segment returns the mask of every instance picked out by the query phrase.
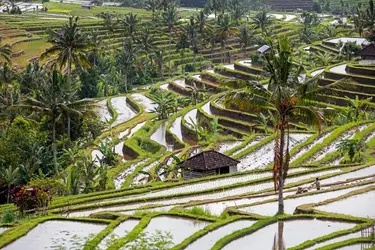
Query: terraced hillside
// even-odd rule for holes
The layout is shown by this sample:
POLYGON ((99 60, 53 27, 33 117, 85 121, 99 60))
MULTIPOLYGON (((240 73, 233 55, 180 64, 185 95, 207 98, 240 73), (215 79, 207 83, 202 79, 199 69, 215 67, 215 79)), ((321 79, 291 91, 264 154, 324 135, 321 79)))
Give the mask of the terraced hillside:
MULTIPOLYGON (((47 181, 48 198, 56 188, 53 199, 10 220, 24 203, 1 204, 0 248, 7 249, 257 249, 374 249, 375 136, 374 107, 375 66, 361 64, 358 55, 346 61, 342 59, 338 41, 358 41, 361 45, 364 39, 351 36, 352 28, 344 25, 335 26, 337 36, 306 43, 301 37, 300 13, 267 13, 274 21, 267 26, 271 31, 269 45, 278 44, 270 54, 259 56, 257 49, 267 41, 262 37, 268 30, 251 24, 247 17, 240 19, 239 24, 221 28, 219 19, 207 17, 206 23, 224 34, 235 31, 230 37, 204 40, 196 51, 191 43, 186 47, 181 37, 190 29, 185 15, 196 10, 186 10, 171 30, 167 25, 153 24, 151 13, 143 10, 130 9, 141 17, 134 33, 129 33, 129 26, 119 24, 112 31, 102 18, 94 17, 104 9, 85 10, 56 3, 47 3, 52 13, 29 14, 18 16, 0 14, 0 32, 4 34, 2 42, 12 44, 12 62, 24 77, 9 83, 2 79, 10 91, 20 85, 20 105, 16 99, 9 109, 0 109, 7 116, 15 115, 15 129, 10 129, 9 141, 19 139, 20 130, 31 131, 29 120, 37 123, 40 130, 51 127, 50 110, 57 107, 62 110, 59 116, 51 116, 56 123, 57 143, 52 145, 60 150, 56 173, 34 173, 29 183, 47 181), (38 61, 41 54, 54 43, 48 39, 47 29, 59 30, 68 16, 60 13, 62 8, 69 13, 82 15, 79 25, 83 34, 101 41, 96 56, 111 58, 103 63, 99 61, 82 73, 77 65, 73 65, 73 72, 66 70, 59 75, 55 69, 51 82, 57 87, 65 74, 85 86, 85 73, 99 69, 104 72, 90 88, 98 87, 97 95, 89 98, 80 89, 77 100, 63 102, 59 107, 55 101, 38 116, 29 110, 43 101, 34 101, 29 97, 38 97, 43 88, 28 92, 24 78, 39 84, 35 74, 22 71, 30 61, 38 61), (184 180, 179 163, 202 152, 215 150, 238 161, 237 171, 184 180), (300 109, 281 123, 282 114, 271 99, 279 93, 277 77, 281 77, 293 95, 285 99, 291 109, 300 109), (285 181, 283 186, 284 214, 277 214, 280 198, 275 190, 275 169, 280 156, 287 158, 287 164, 281 160, 285 181), (73 102, 90 102, 99 130, 83 111, 71 111, 73 102), (286 53, 289 57, 283 63, 291 69, 286 78, 271 69, 286 53), (239 36, 247 24, 251 29, 253 39, 245 45, 239 36), (148 78, 140 73, 147 71, 148 59, 156 64, 156 73, 148 78), (143 48, 133 59, 129 57, 133 45, 143 48), (138 73, 131 84, 126 73, 137 69, 138 73), (311 89, 315 90, 306 99, 300 98, 300 93, 307 93, 311 89), (159 65, 155 63, 159 51, 163 51, 159 65), (134 60, 135 67, 126 67, 128 60, 134 60), (78 182, 77 168, 85 178, 78 182), (75 138, 77 131, 85 131, 82 137, 75 138), (21 110, 29 103, 35 104, 26 111, 21 110), (77 160, 80 155, 88 156, 85 161, 77 160), (53 12, 62 15, 55 19, 53 12), (73 126, 73 133, 65 132, 73 126), (148 80, 139 84, 139 78, 148 80), (321 60, 332 56, 333 60, 321 60)), ((39 62, 47 71, 57 59, 52 57, 39 62)), ((321 25, 326 26, 336 18, 328 14, 321 25)), ((13 170, 8 168, 3 178, 7 185, 13 170)), ((130 10, 110 7, 120 13, 130 10)), ((65 89, 64 98, 68 98, 71 89, 65 89)), ((25 163, 17 171, 28 169, 25 163)), ((48 165, 53 165, 53 154, 48 165)), ((51 139, 43 134, 49 143, 51 139)))

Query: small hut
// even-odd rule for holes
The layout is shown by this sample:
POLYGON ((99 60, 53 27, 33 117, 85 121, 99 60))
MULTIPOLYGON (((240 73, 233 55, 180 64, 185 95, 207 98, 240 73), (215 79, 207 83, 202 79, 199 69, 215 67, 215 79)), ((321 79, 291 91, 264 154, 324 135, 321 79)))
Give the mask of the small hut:
POLYGON ((224 174, 235 172, 237 172, 237 164, 240 162, 238 161, 211 149, 210 151, 205 151, 198 154, 178 164, 178 165, 182 170, 182 174, 184 179, 191 179, 196 178, 213 175, 224 174))
POLYGON ((272 49, 267 45, 264 45, 259 48, 257 50, 259 56, 263 56, 264 55, 272 49))
POLYGON ((359 52, 362 60, 375 60, 375 44, 372 43, 366 46, 359 52))

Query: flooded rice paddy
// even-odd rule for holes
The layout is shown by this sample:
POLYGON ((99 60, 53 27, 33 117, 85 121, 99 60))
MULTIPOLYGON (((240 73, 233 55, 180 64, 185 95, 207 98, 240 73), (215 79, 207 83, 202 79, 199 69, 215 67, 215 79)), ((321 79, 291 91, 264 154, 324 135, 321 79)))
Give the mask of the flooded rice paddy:
POLYGON ((355 224, 329 221, 315 220, 294 220, 292 221, 280 221, 278 222, 260 229, 253 233, 233 241, 224 247, 223 250, 232 250, 249 249, 249 245, 253 249, 273 249, 275 239, 278 244, 281 241, 285 248, 288 248, 296 246, 306 241, 328 234, 338 231, 351 228, 355 226, 355 224))

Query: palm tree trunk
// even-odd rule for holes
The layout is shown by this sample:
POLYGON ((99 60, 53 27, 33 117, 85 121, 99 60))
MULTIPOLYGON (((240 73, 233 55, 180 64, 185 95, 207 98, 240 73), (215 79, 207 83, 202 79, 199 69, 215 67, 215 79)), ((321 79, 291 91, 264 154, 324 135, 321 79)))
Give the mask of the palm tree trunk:
POLYGON ((67 127, 68 143, 68 147, 70 147, 71 143, 71 121, 69 113, 67 116, 67 127))
POLYGON ((171 48, 171 29, 169 32, 169 41, 168 48, 169 62, 169 77, 171 77, 171 60, 170 55, 171 51, 170 46, 171 48))
POLYGON ((53 156, 53 160, 55 169, 57 169, 57 156, 56 139, 56 118, 54 113, 52 116, 52 144, 53 156))
POLYGON ((280 143, 279 152, 276 153, 279 155, 280 163, 278 178, 278 214, 284 214, 284 203, 283 190, 284 186, 283 171, 284 154, 285 136, 285 128, 284 126, 286 118, 284 114, 283 116, 282 114, 280 124, 281 122, 280 131, 280 143))
POLYGON ((9 204, 10 200, 10 189, 11 185, 8 184, 8 190, 7 194, 8 192, 7 197, 7 204, 9 204))

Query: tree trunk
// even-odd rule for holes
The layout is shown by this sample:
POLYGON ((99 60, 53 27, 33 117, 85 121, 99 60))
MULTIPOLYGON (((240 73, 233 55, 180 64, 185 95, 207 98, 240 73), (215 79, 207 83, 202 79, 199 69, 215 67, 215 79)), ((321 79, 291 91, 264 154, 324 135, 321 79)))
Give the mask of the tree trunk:
POLYGON ((168 52, 169 58, 168 56, 169 62, 169 77, 171 77, 171 60, 170 56, 171 50, 170 52, 171 42, 171 29, 169 32, 169 41, 168 48, 168 52))
POLYGON ((7 204, 9 204, 10 200, 10 189, 11 185, 8 184, 8 191, 7 200, 7 204))
POLYGON ((52 116, 52 144, 53 156, 53 160, 55 169, 57 169, 57 156, 56 139, 56 118, 54 113, 52 116))
POLYGON ((284 214, 284 200, 283 193, 284 183, 283 176, 284 156, 285 134, 285 128, 284 126, 286 118, 285 115, 281 115, 280 120, 280 145, 279 152, 276 153, 279 154, 280 162, 279 172, 278 177, 278 214, 284 214))
POLYGON ((71 143, 71 121, 69 113, 67 116, 67 127, 68 143, 68 147, 70 147, 71 143))

